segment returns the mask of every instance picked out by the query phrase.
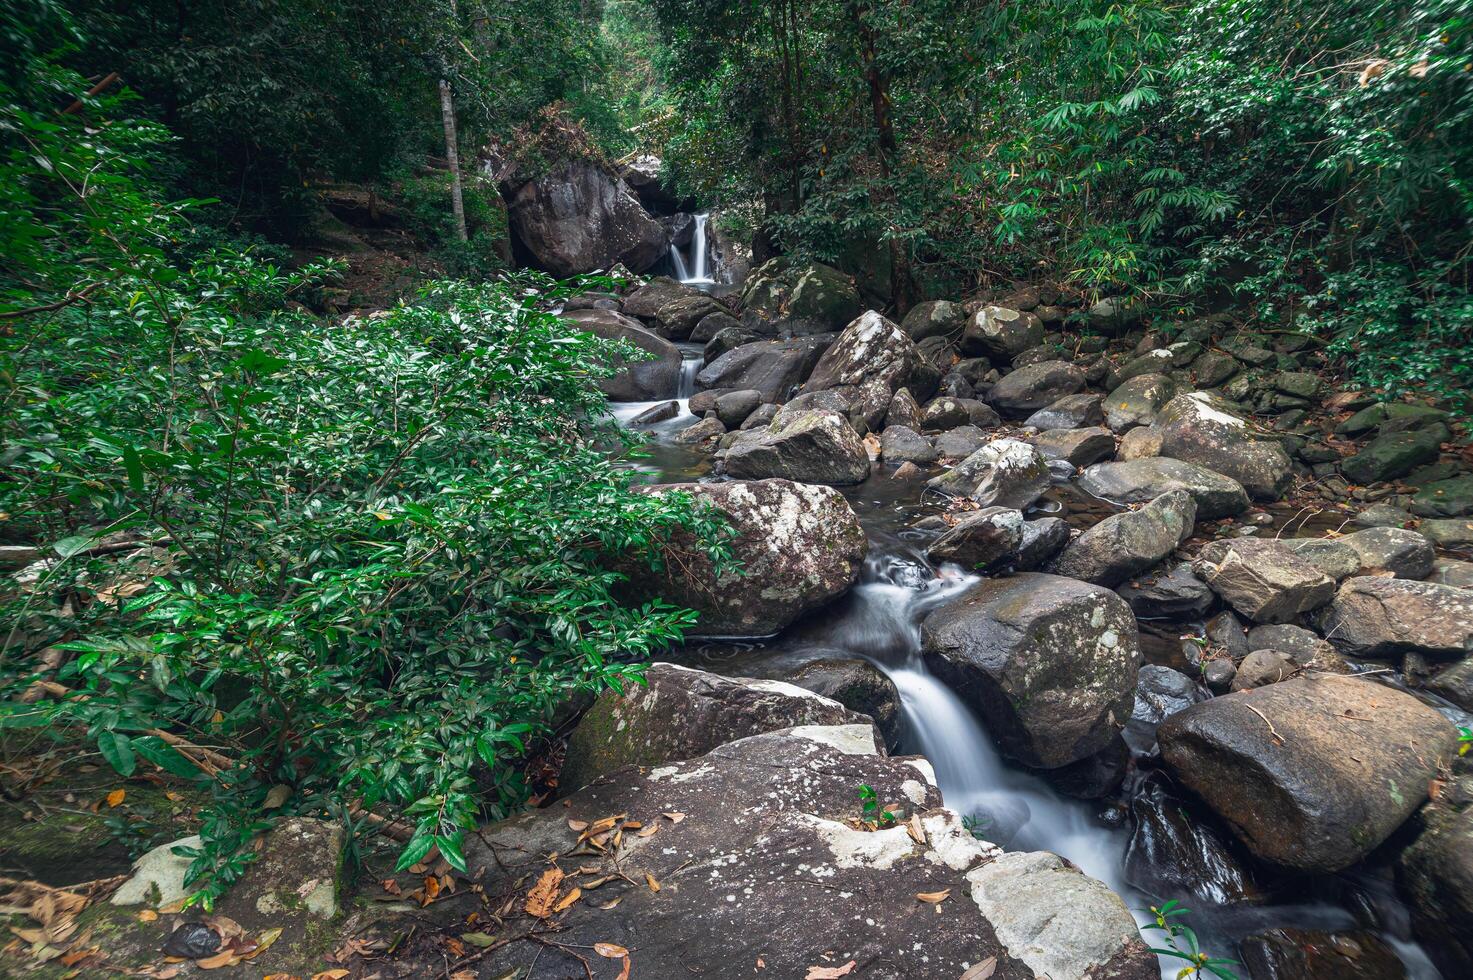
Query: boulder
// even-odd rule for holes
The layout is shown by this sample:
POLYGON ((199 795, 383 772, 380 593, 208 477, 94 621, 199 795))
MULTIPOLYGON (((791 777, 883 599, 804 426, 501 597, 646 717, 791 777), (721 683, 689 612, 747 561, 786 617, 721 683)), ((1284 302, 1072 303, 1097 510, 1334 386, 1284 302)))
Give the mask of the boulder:
POLYGON ((1119 513, 1100 521, 1071 542, 1054 564, 1052 572, 1113 588, 1132 576, 1155 566, 1176 549, 1192 532, 1195 526, 1196 506, 1191 495, 1184 490, 1171 490, 1138 510, 1119 513))
POLYGON ((894 465, 910 462, 923 466, 932 464, 938 459, 939 455, 930 439, 902 425, 888 425, 881 434, 881 455, 885 462, 894 465))
POLYGON ((987 444, 992 437, 981 428, 970 425, 964 425, 939 434, 934 438, 934 444, 940 456, 944 459, 964 460, 987 444))
POLYGON ((1414 840, 1397 858, 1395 868, 1399 892, 1410 908, 1414 934, 1424 942, 1446 977, 1473 976, 1473 777, 1465 774, 1454 780, 1442 797, 1422 809, 1413 824, 1419 832, 1414 840))
POLYGON ((801 725, 867 725, 870 720, 835 701, 794 684, 768 679, 732 678, 667 663, 655 663, 646 668, 643 683, 630 681, 623 690, 605 690, 579 721, 570 736, 559 781, 559 792, 570 793, 625 766, 654 766, 695 758, 731 741, 801 725))
POLYGON ((1346 459, 1341 464, 1341 471, 1352 484, 1365 485, 1394 480, 1407 475, 1420 466, 1437 460, 1440 450, 1440 434, 1431 430, 1397 432, 1379 436, 1363 446, 1357 454, 1346 459))
POLYGON ((1423 684, 1423 689, 1445 699, 1463 710, 1473 712, 1473 658, 1464 658, 1439 671, 1423 684))
POLYGON ((1046 430, 1028 438, 1028 442, 1037 448, 1046 460, 1063 459, 1075 467, 1082 468, 1111 458, 1115 454, 1116 444, 1114 434, 1108 429, 1101 427, 1046 430))
POLYGON ((1420 533, 1402 528, 1379 527, 1364 529, 1344 536, 1338 540, 1356 552, 1363 572, 1371 574, 1388 572, 1398 578, 1422 579, 1431 574, 1436 554, 1431 544, 1420 533))
POLYGON ((755 389, 761 391, 765 402, 777 402, 785 400, 793 388, 800 384, 820 358, 831 338, 807 337, 790 340, 758 341, 741 345, 722 354, 702 368, 695 379, 698 388, 755 389))
POLYGON ((768 338, 762 332, 742 326, 733 326, 719 330, 705 345, 702 351, 703 364, 709 365, 726 353, 744 345, 759 342, 768 338))
POLYGON ((1126 461, 1101 463, 1088 467, 1078 480, 1079 487, 1094 496, 1120 506, 1145 503, 1171 490, 1182 489, 1191 494, 1197 506, 1197 519, 1212 520, 1235 515, 1248 509, 1250 502, 1246 491, 1237 481, 1206 468, 1178 460, 1159 457, 1148 457, 1126 461))
POLYGON ((1430 519, 1422 521, 1419 531, 1427 540, 1440 547, 1465 550, 1473 547, 1473 520, 1466 518, 1454 518, 1450 519, 1430 519))
POLYGON ((884 419, 884 426, 902 426, 918 432, 922 429, 920 407, 908 388, 899 388, 892 398, 884 419))
POLYGON ((820 263, 798 261, 789 256, 780 256, 753 269, 743 288, 742 301, 745 307, 811 330, 837 331, 861 313, 861 296, 850 278, 838 270, 820 263))
POLYGON ((911 308, 901 323, 901 329, 916 342, 932 337, 950 338, 959 336, 966 327, 967 315, 961 304, 943 300, 922 302, 911 308))
POLYGON ((937 375, 920 355, 911 339, 896 325, 875 311, 868 311, 850 323, 820 358, 802 389, 804 394, 832 390, 849 397, 871 429, 879 426, 897 390, 906 386, 913 394, 928 395, 935 387, 937 375))
POLYGON ((673 544, 684 553, 682 567, 667 563, 663 570, 628 569, 630 590, 640 601, 657 596, 700 613, 697 629, 702 635, 761 636, 777 633, 809 609, 816 608, 843 593, 856 581, 867 546, 867 536, 846 500, 834 489, 779 480, 752 482, 659 485, 639 488, 648 493, 686 492, 722 511, 733 526, 732 548, 741 571, 729 570, 719 575, 694 541, 679 535, 673 544))
POLYGON ((626 315, 650 321, 654 321, 660 310, 665 304, 676 300, 704 294, 693 287, 681 283, 669 277, 657 276, 649 279, 647 283, 631 292, 622 302, 621 308, 626 315))
POLYGON ((1100 426, 1104 421, 1101 394, 1079 393, 1065 396, 1036 412, 1027 418, 1023 425, 1044 431, 1055 429, 1068 429, 1100 426))
POLYGON ((1265 649, 1253 651, 1238 664, 1234 677, 1230 685, 1230 691, 1235 692, 1256 688, 1286 680, 1298 673, 1298 667, 1290 655, 1278 651, 1265 649))
POLYGON ((1122 433, 1136 427, 1152 424, 1163 406, 1176 396, 1177 386, 1169 377, 1159 374, 1147 374, 1132 378, 1111 392, 1104 400, 1106 423, 1114 432, 1122 433))
POLYGON ((1362 930, 1330 933, 1297 928, 1278 928, 1246 937, 1240 945, 1240 956, 1251 980, 1401 980, 1407 976, 1406 969, 1398 955, 1387 942, 1372 932, 1362 930))
POLYGON ((934 563, 953 562, 969 570, 984 571, 1011 564, 1016 558, 1023 539, 1025 522, 1019 510, 1002 507, 987 507, 968 514, 929 545, 925 553, 934 563))
POLYGON ((980 448, 946 473, 929 481, 928 486, 950 496, 968 496, 985 506, 999 506, 1025 510, 1047 491, 1051 483, 1048 466, 1041 454, 1033 446, 1011 439, 998 439, 980 448))
POLYGON ((1431 780, 1456 750, 1457 730, 1438 713, 1405 693, 1363 679, 1325 674, 1313 674, 1204 702, 1168 718, 1157 730, 1163 761, 1179 782, 1205 801, 1255 855, 1270 862, 1312 873, 1338 872, 1362 859, 1388 837, 1425 800, 1431 780))
POLYGON ((871 719, 880 730, 888 747, 898 746, 900 735, 900 694, 893 680, 876 666, 865 660, 832 658, 821 658, 804 663, 789 674, 787 680, 794 685, 837 702, 847 708, 871 719))
POLYGON ((870 433, 870 427, 851 390, 823 390, 799 394, 782 405, 776 415, 777 425, 784 425, 802 415, 815 410, 829 411, 843 415, 861 437, 870 433))
POLYGON ((1309 630, 1289 624, 1257 625, 1249 630, 1246 638, 1248 647, 1253 650, 1272 650, 1288 655, 1299 668, 1335 673, 1351 673, 1351 668, 1331 644, 1309 630))
POLYGON ((1434 562, 1434 569, 1427 581, 1463 589, 1473 589, 1473 562, 1439 558, 1434 562))
POLYGON ((524 976, 545 980, 585 975, 580 958, 606 979, 630 963, 641 977, 730 976, 736 963, 781 978, 810 976, 815 966, 862 975, 955 979, 977 966, 998 980, 1021 980, 1047 972, 1058 980, 1112 977, 1143 980, 1159 975, 1120 899, 1051 855, 1008 855, 969 834, 958 814, 944 808, 924 761, 884 758, 866 726, 802 726, 732 742, 698 758, 648 769, 626 768, 571 795, 564 806, 533 810, 488 827, 467 842, 467 863, 478 872, 477 888, 429 907, 449 928, 464 930, 465 915, 487 895, 516 895, 503 927, 511 937, 547 927, 526 913, 525 895, 537 882, 550 882, 554 902, 580 888, 583 896, 557 915, 557 944, 513 942, 483 950, 475 966, 485 977, 524 976), (610 817, 642 825, 604 838, 602 851, 574 859, 548 858, 577 849, 583 827, 610 817), (900 816, 894 827, 859 827, 858 786, 867 786, 900 816), (597 942, 631 951, 608 961, 593 954, 597 942), (916 894, 949 894, 941 915, 916 894), (815 904, 817 893, 844 897, 842 908, 815 904), (617 915, 604 909, 617 898, 617 915))
POLYGON ((847 485, 863 482, 870 474, 870 460, 862 440, 845 418, 837 412, 812 409, 785 420, 780 413, 769 428, 743 431, 725 453, 726 474, 737 479, 782 478, 804 483, 847 485))
POLYGON ((1160 431, 1153 426, 1128 429, 1121 437, 1117 453, 1118 460, 1127 461, 1160 456, 1161 438, 1160 431))
POLYGON ((1057 401, 1062 397, 1076 393, 1085 387, 1086 381, 1082 371, 1068 362, 1053 360, 1032 364, 1010 372, 997 382, 988 394, 988 401, 1004 416, 1023 418, 1057 401))
POLYGON ((1320 618, 1321 633, 1343 654, 1374 659, 1394 659, 1409 652, 1435 659, 1459 658, 1473 651, 1473 593, 1452 586, 1376 576, 1362 576, 1346 579, 1320 618))
POLYGON ((723 310, 713 311, 700 318, 690 332, 689 341, 706 345, 725 330, 740 330, 747 329, 738 319, 723 310))
POLYGON ((939 396, 926 404, 921 419, 921 428, 928 431, 942 431, 968 425, 984 428, 994 428, 1002 422, 996 412, 984 403, 971 398, 939 396))
POLYGON ((1236 480, 1254 499, 1275 500, 1287 489, 1292 475, 1291 461, 1279 442, 1260 435, 1226 403, 1203 392, 1194 392, 1177 396, 1162 408, 1155 423, 1161 433, 1161 455, 1196 464, 1236 480))
POLYGON ((1210 542, 1200 550, 1193 564, 1193 571, 1237 611, 1258 623, 1284 623, 1324 605, 1335 595, 1334 581, 1279 542, 1254 538, 1238 538, 1210 542))
POLYGON ((340 912, 346 884, 346 838, 342 823, 297 816, 280 820, 265 837, 258 856, 228 893, 217 901, 216 912, 235 920, 248 930, 277 926, 287 927, 286 942, 301 942, 309 931, 305 919, 332 920, 340 912))
POLYGON ((1345 539, 1307 538, 1280 538, 1280 543, 1336 581, 1362 573, 1362 559, 1359 551, 1345 543, 1345 539))
POLYGON ((1064 520, 1053 516, 1024 522, 1022 539, 1019 545, 1015 566, 1016 571, 1034 571, 1044 568, 1067 544, 1070 537, 1070 528, 1064 520))
POLYGON ((582 330, 606 340, 629 342, 652 356, 651 360, 631 361, 616 357, 613 363, 618 372, 611 377, 598 380, 599 389, 612 401, 650 401, 677 397, 679 393, 682 356, 678 348, 663 338, 645 329, 634 319, 616 312, 598 309, 586 309, 564 313, 563 317, 582 330))
POLYGON ((1164 568, 1137 575, 1115 590, 1130 605, 1137 619, 1164 620, 1184 620, 1202 615, 1212 606, 1214 596, 1209 587, 1191 571, 1190 563, 1181 563, 1168 569, 1164 568))
MULTIPOLYGON (((718 301, 703 293, 675 298, 661 306, 657 312, 652 330, 670 340, 684 340, 691 338, 697 324, 711 316, 727 316, 725 308, 718 301)), ((723 327, 736 324, 719 324, 710 336, 723 327)))
POLYGON ((1043 323, 1034 314, 995 306, 984 306, 975 313, 965 329, 961 346, 964 353, 975 356, 980 355, 1005 363, 1010 363, 1013 357, 1042 343, 1044 336, 1043 323))
POLYGON ((933 672, 974 706, 1005 755, 1035 768, 1057 768, 1098 753, 1118 737, 1133 709, 1140 656, 1135 620, 1125 602, 1107 589, 1066 578, 1030 572, 1006 578, 983 580, 928 614, 921 625, 925 660, 933 672))
POLYGON ((726 427, 718 418, 707 417, 677 432, 671 437, 671 441, 678 445, 691 446, 710 455, 716 451, 718 441, 728 433, 726 427))
POLYGON ((560 278, 609 269, 620 263, 634 273, 646 271, 667 253, 668 243, 665 230, 649 215, 623 180, 611 176, 593 162, 574 160, 524 185, 511 196, 507 213, 511 231, 541 268, 560 278))
POLYGON ((724 393, 716 398, 714 408, 720 421, 729 429, 737 429, 746 418, 762 404, 762 393, 754 389, 743 389, 724 393))
POLYGON ((1158 775, 1150 777, 1131 801, 1133 827, 1125 858, 1127 879, 1148 894, 1188 895, 1216 906, 1264 897, 1247 854, 1228 831, 1219 828, 1216 821, 1201 819, 1189 810, 1189 803, 1167 787, 1167 781, 1158 775))
POLYGON ((638 414, 631 419, 629 424, 633 426, 651 426, 677 417, 681 412, 678 401, 665 401, 656 404, 638 414))
POLYGON ((1473 475, 1464 475, 1431 482, 1422 486, 1414 496, 1411 505, 1413 512, 1422 517, 1455 517, 1473 514, 1473 475))

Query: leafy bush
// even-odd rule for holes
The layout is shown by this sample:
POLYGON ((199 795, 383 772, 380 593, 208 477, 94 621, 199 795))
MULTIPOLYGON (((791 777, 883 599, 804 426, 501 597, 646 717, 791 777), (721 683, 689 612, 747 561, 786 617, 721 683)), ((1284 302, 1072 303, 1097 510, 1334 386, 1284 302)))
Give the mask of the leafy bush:
POLYGON ((496 816, 524 803, 519 763, 556 708, 578 694, 637 679, 640 659, 693 624, 694 614, 657 601, 629 609, 613 599, 610 560, 655 562, 676 531, 692 531, 719 563, 727 561, 720 522, 685 496, 637 494, 610 451, 630 446, 607 422, 596 385, 613 355, 634 353, 580 332, 546 310, 566 291, 543 277, 512 277, 488 284, 434 283, 416 303, 338 323, 286 310, 334 272, 330 265, 286 271, 250 251, 200 244, 186 223, 189 206, 160 204, 146 164, 162 133, 150 126, 56 119, 10 89, 1 94, 0 249, 23 260, 1 283, 0 416, 0 541, 39 546, 43 557, 6 585, 1 614, 11 626, 0 654, 0 727, 38 729, 55 738, 86 737, 121 775, 149 764, 197 781, 211 793, 191 871, 208 903, 238 876, 252 852, 245 845, 280 814, 328 812, 358 827, 406 813, 415 830, 401 857, 409 865, 434 848, 459 867, 461 835, 483 811, 496 816))

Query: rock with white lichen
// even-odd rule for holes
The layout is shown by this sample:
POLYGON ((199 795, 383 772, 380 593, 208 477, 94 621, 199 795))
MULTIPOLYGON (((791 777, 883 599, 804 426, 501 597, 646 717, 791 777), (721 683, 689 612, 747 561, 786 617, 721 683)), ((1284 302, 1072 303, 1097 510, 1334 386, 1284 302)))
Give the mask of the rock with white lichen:
POLYGON ((1034 446, 1012 439, 998 439, 981 447, 946 473, 929 481, 928 486, 948 495, 969 497, 984 505, 1026 509, 1047 491, 1052 481, 1046 461, 1034 446))
POLYGON ((831 390, 845 396, 870 428, 876 428, 884 418, 897 391, 905 387, 916 399, 925 400, 935 389, 939 375, 921 355, 912 339, 895 324, 872 309, 862 314, 846 327, 818 362, 802 389, 804 394, 831 390))

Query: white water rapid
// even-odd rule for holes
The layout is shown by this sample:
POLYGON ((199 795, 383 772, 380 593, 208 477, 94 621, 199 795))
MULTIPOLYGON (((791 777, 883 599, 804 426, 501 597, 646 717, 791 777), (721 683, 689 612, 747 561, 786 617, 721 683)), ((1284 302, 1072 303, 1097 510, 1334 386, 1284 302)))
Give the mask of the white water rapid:
POLYGON ((692 215, 694 224, 690 245, 690 258, 688 262, 678 245, 671 244, 671 259, 677 279, 682 283, 694 285, 713 284, 714 280, 708 273, 708 263, 706 237, 706 228, 709 215, 705 213, 692 215))

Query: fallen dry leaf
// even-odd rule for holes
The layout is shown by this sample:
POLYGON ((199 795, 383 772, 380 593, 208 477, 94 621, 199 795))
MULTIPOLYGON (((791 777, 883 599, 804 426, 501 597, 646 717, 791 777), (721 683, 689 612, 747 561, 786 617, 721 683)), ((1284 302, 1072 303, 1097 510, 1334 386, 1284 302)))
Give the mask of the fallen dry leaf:
POLYGON ((271 787, 264 801, 263 808, 269 810, 280 808, 289 800, 292 794, 292 790, 290 786, 283 784, 276 784, 271 787))
POLYGON ((158 913, 151 909, 144 909, 138 913, 137 918, 139 922, 151 922, 156 921, 159 917, 158 913))
POLYGON ((625 957, 622 962, 622 967, 620 972, 615 980, 629 980, 631 969, 631 958, 625 957))
POLYGON ((589 828, 589 823, 586 821, 573 819, 569 819, 567 822, 568 827, 575 832, 581 832, 589 828))
POLYGON ((643 838, 647 838, 655 834, 659 829, 659 824, 651 823, 639 831, 637 836, 643 838))
POLYGON ((124 800, 126 796, 126 789, 119 788, 113 790, 107 794, 106 799, 107 804, 110 808, 114 808, 120 805, 124 800))
POLYGON ((672 824, 677 824, 684 820, 686 815, 680 812, 666 812, 662 815, 667 819, 670 820, 672 824))
POLYGON ((926 838, 919 814, 913 814, 907 824, 907 831, 910 837, 917 843, 922 845, 926 845, 926 838))
POLYGON ((661 890, 661 885, 650 873, 646 872, 645 876, 647 884, 651 891, 658 892, 661 890))
POLYGON ((546 918, 551 915, 553 906, 556 902, 564 874, 560 869, 553 867, 543 872, 538 881, 529 892, 524 907, 527 914, 540 918, 546 918))
POLYGON ((615 959, 623 957, 628 955, 628 949, 619 945, 607 942, 596 942, 593 949, 601 956, 606 958, 615 959))
POLYGON ((950 888, 935 892, 917 893, 916 898, 918 901, 937 904, 949 898, 950 888))
POLYGON ((349 971, 345 969, 334 969, 313 974, 312 980, 341 980, 349 975, 349 971))
POLYGON ((253 959, 271 947, 283 933, 283 927, 274 927, 263 932, 257 940, 255 948, 241 957, 246 960, 253 959))
POLYGON ((595 906, 601 910, 611 910, 618 906, 622 900, 622 895, 606 903, 595 906))
POLYGON ((578 900, 582 893, 580 888, 574 887, 556 904, 553 910, 554 913, 560 913, 566 910, 570 907, 578 900))
POLYGON ((838 967, 811 966, 803 980, 837 980, 850 974, 858 964, 855 960, 851 960, 842 966, 838 967))
POLYGON ((997 957, 991 957, 971 967, 962 974, 959 980, 987 980, 995 973, 997 965, 997 957))
POLYGON ((206 970, 216 969, 234 965, 238 962, 239 958, 233 950, 224 950, 212 956, 196 960, 195 965, 201 969, 206 970))

